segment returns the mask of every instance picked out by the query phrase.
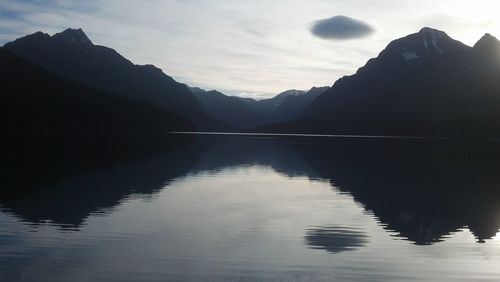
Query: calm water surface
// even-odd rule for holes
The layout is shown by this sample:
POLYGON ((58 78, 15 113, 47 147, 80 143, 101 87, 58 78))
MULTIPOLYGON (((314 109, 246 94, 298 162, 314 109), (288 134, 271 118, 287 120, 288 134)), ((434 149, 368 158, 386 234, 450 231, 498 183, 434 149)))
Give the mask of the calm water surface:
POLYGON ((425 141, 421 140, 362 140, 294 137, 272 138, 254 137, 207 136, 197 138, 157 155, 55 177, 43 188, 11 194, 0 199, 0 281, 500 281, 500 238, 497 234, 500 224, 500 146, 492 142, 425 141))

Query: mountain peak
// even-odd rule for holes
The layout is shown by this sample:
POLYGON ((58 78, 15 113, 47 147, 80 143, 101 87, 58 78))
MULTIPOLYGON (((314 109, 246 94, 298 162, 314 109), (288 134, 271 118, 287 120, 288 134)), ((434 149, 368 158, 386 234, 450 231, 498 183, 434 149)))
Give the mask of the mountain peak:
POLYGON ((53 35, 53 38, 56 39, 66 42, 66 43, 75 44, 75 43, 87 45, 94 45, 91 41, 83 31, 81 28, 75 29, 69 28, 58 34, 53 35))
MULTIPOLYGON (((428 57, 434 55, 443 55, 447 53, 446 46, 452 40, 445 32, 435 29, 427 27, 424 27, 417 33, 412 37, 417 41, 413 43, 420 45, 419 46, 420 55, 428 57)), ((409 56, 405 56, 407 60, 409 56)))
POLYGON ((500 63, 500 42, 497 38, 487 32, 478 42, 474 45, 473 50, 476 54, 485 59, 489 62, 496 64, 500 63))
POLYGON ((480 40, 475 44, 473 48, 476 49, 485 49, 498 48, 499 45, 500 47, 500 42, 497 38, 492 35, 488 33, 486 33, 486 34, 482 36, 480 40))
POLYGON ((293 89, 282 92, 274 97, 275 98, 283 98, 289 96, 295 96, 303 94, 305 94, 305 91, 293 89))
POLYGON ((187 85, 184 85, 194 94, 198 94, 207 92, 207 91, 201 88, 197 87, 191 87, 187 85))
POLYGON ((451 38, 444 32, 436 29, 425 27, 418 32, 396 40, 390 43, 385 52, 387 54, 398 57, 403 61, 414 61, 429 57, 443 56, 444 55, 467 49, 468 47, 462 43, 451 38))
POLYGON ((421 34, 432 33, 436 33, 445 35, 447 34, 443 31, 436 29, 428 27, 424 27, 417 33, 421 34))
POLYGON ((46 33, 43 33, 42 31, 38 31, 30 35, 24 36, 26 37, 41 38, 45 38, 50 37, 50 35, 46 33))
MULTIPOLYGON (((16 39, 15 41, 36 41, 50 39, 51 37, 49 34, 39 31, 32 34, 16 39)), ((8 45, 12 42, 10 42, 5 45, 8 45)))

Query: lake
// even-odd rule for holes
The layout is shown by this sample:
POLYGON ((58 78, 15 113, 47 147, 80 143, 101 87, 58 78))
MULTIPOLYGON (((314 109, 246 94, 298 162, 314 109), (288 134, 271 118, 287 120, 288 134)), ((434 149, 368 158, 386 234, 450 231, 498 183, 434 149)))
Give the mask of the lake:
POLYGON ((97 161, 90 167, 66 166, 67 156, 59 163, 51 158, 27 164, 25 160, 14 163, 9 171, 8 192, 0 198, 0 281, 472 281, 500 281, 500 180, 500 144, 492 141, 313 137, 297 136, 191 136, 161 151, 113 161, 97 161))

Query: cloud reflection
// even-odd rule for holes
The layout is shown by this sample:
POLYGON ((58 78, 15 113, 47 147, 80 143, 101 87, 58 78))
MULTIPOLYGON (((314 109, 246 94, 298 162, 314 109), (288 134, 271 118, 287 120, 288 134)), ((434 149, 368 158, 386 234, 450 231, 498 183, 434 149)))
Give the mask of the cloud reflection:
POLYGON ((359 229, 337 226, 330 226, 328 227, 320 227, 309 229, 305 237, 307 244, 313 249, 321 249, 334 254, 347 251, 353 251, 364 247, 368 241, 368 235, 359 229))

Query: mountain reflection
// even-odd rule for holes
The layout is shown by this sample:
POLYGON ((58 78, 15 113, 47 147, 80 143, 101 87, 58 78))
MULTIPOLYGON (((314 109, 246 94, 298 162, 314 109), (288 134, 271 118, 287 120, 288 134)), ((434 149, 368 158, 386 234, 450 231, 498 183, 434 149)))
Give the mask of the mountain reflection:
MULTIPOLYGON (((51 184, 42 189, 21 189, 0 199, 1 208, 25 221, 33 223, 49 221, 60 226, 80 226, 91 213, 110 210, 132 194, 152 194, 167 186, 169 182, 182 176, 196 174, 203 171, 216 171, 230 167, 258 165, 272 167, 275 171, 291 177, 300 176, 329 181, 336 189, 350 194, 368 210, 374 214, 385 228, 416 244, 430 244, 445 240, 448 235, 465 227, 469 228, 479 243, 494 237, 500 227, 500 145, 493 142, 482 142, 443 140, 399 140, 310 138, 300 137, 266 138, 219 136, 204 136, 177 146, 152 158, 133 161, 124 161, 120 164, 68 176, 63 173, 52 179, 51 184)), ((366 236, 358 230, 344 229, 340 227, 323 227, 308 230, 305 239, 311 247, 324 249, 333 253, 359 248, 366 243, 366 236)))
POLYGON ((500 152, 498 144, 485 142, 443 141, 391 141, 387 140, 367 141, 360 140, 346 144, 337 144, 329 147, 328 152, 318 150, 314 153, 309 152, 309 156, 323 156, 309 159, 316 171, 336 185, 342 191, 352 194, 356 200, 364 205, 366 209, 372 211, 388 229, 398 232, 400 236, 408 239, 416 244, 429 244, 443 240, 448 235, 465 227, 469 228, 479 242, 494 237, 500 226, 500 192, 498 188, 500 181, 498 173, 500 152))
POLYGON ((152 194, 164 187, 169 180, 188 173, 199 153, 183 143, 191 140, 182 138, 177 142, 173 143, 160 141, 167 146, 161 148, 156 144, 142 144, 147 148, 137 148, 133 147, 117 148, 115 152, 110 152, 109 148, 93 148, 90 157, 89 152, 79 151, 71 145, 71 152, 64 148, 50 146, 40 149, 41 153, 23 152, 26 156, 13 164, 18 167, 9 167, 10 173, 5 179, 6 184, 15 187, 7 190, 0 199, 0 208, 15 215, 24 221, 35 224, 49 222, 67 230, 77 230, 89 215, 98 212, 104 213, 109 212, 132 194, 152 194), (36 157, 40 155, 45 156, 44 161, 36 157))
POLYGON ((353 228, 349 228, 334 226, 329 227, 320 227, 308 230, 307 234, 305 238, 309 246, 314 249, 323 249, 331 253, 338 253, 346 251, 352 251, 365 246, 368 241, 368 236, 362 231, 353 228))

